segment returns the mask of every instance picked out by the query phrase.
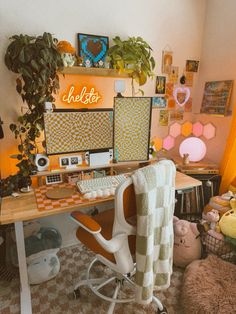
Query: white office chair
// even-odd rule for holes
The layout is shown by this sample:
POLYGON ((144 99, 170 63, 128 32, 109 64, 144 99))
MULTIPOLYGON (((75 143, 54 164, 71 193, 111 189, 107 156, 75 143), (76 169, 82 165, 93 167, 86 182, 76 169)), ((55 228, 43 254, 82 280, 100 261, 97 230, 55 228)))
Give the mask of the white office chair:
MULTIPOLYGON (((74 288, 74 293, 76 297, 80 296, 79 288, 84 285, 88 285, 93 292, 98 296, 103 299, 110 302, 108 313, 113 313, 114 308, 116 303, 134 302, 135 298, 118 299, 118 295, 119 291, 124 284, 126 282, 133 286, 136 285, 132 279, 135 273, 135 263, 133 257, 135 253, 136 227, 135 228, 136 206, 135 193, 131 178, 127 178, 116 190, 115 199, 115 210, 113 209, 102 212, 92 218, 79 212, 73 212, 71 215, 73 220, 80 226, 77 231, 77 238, 88 248, 97 254, 95 258, 88 267, 86 279, 79 282, 74 288), (99 261, 110 269, 116 274, 108 279, 104 277, 92 279, 90 278, 91 270, 94 264, 99 261), (112 297, 102 294, 100 290, 106 285, 110 284, 113 280, 117 283, 112 297)), ((167 313, 159 299, 153 296, 153 300, 157 306, 157 313, 167 313)))

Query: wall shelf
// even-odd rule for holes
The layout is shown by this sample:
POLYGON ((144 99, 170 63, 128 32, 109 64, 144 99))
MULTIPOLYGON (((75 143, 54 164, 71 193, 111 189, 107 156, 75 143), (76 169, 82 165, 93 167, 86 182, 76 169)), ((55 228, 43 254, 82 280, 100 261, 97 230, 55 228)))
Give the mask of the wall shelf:
POLYGON ((156 159, 151 159, 153 160, 139 161, 132 161, 113 163, 96 166, 89 166, 85 165, 77 166, 76 168, 68 169, 62 168, 49 171, 43 171, 36 173, 38 174, 31 175, 31 177, 40 177, 55 174, 63 174, 76 172, 93 170, 98 169, 112 168, 127 167, 131 167, 137 165, 143 165, 148 164, 151 162, 156 161, 156 159))
POLYGON ((129 75, 126 73, 119 74, 117 70, 113 69, 103 68, 95 68, 89 67, 91 68, 76 66, 72 66, 74 67, 68 67, 64 68, 62 72, 59 72, 63 74, 82 75, 96 76, 109 77, 116 77, 129 78, 129 75))

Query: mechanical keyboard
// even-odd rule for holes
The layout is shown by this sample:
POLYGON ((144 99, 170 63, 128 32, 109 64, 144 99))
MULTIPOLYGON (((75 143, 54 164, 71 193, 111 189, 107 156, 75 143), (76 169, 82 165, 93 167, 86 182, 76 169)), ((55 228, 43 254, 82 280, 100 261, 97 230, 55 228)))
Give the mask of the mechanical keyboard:
POLYGON ((77 181, 77 187, 82 194, 87 193, 92 191, 108 189, 115 188, 122 182, 126 179, 126 176, 124 174, 120 174, 120 175, 111 176, 107 176, 99 178, 90 179, 82 180, 77 181))

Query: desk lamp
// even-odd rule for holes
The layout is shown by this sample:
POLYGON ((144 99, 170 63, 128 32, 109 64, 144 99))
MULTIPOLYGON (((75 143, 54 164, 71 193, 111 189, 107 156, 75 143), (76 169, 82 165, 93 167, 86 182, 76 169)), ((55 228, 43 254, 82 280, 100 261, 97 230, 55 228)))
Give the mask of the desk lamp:
POLYGON ((123 95, 121 94, 125 92, 125 81, 123 80, 115 80, 114 83, 114 90, 117 94, 116 98, 117 97, 120 98, 125 96, 121 96, 123 95))

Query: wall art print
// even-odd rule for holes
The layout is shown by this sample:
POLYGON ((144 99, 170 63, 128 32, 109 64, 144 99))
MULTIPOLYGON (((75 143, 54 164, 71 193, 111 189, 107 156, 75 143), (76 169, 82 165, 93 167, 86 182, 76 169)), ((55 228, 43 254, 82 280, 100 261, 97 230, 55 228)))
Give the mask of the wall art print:
POLYGON ((125 97, 123 98, 114 98, 114 128, 113 132, 114 136, 114 158, 118 161, 140 161, 149 159, 150 130, 151 122, 151 97, 125 97))
POLYGON ((199 62, 200 61, 192 60, 186 60, 186 71, 189 72, 198 72, 199 62))
POLYGON ((169 111, 167 110, 160 110, 159 119, 159 125, 162 126, 168 126, 169 120, 169 111))
POLYGON ((168 76, 169 82, 172 82, 174 84, 178 83, 179 69, 179 67, 177 66, 171 66, 171 71, 169 75, 168 76))
POLYGON ((106 56, 109 45, 109 38, 106 36, 94 35, 88 34, 78 33, 78 51, 79 55, 83 60, 83 66, 88 67, 104 67, 105 58, 106 56))
POLYGON ((232 92, 233 82, 232 80, 226 80, 224 81, 214 81, 206 82, 203 97, 201 109, 201 113, 213 114, 226 115, 229 105, 231 93, 232 92))
POLYGON ((162 73, 165 74, 170 74, 171 70, 171 68, 173 60, 173 52, 171 51, 167 51, 163 50, 162 53, 162 73))
POLYGON ((166 108, 167 104, 167 99, 164 97, 160 97, 156 96, 158 97, 152 97, 152 108, 166 108))
POLYGON ((155 93, 158 94, 165 94, 166 86, 166 77, 164 76, 157 76, 156 79, 156 86, 155 93))

